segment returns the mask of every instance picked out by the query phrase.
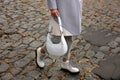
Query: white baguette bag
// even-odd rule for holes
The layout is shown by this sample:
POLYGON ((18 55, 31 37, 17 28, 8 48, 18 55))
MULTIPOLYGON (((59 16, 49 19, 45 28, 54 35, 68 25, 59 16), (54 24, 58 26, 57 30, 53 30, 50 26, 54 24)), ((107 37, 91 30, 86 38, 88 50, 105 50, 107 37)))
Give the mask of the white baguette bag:
POLYGON ((51 33, 52 29, 51 22, 49 24, 49 30, 48 28, 49 31, 47 35, 46 46, 46 47, 48 54, 55 56, 62 56, 67 53, 68 47, 65 39, 63 33, 62 25, 61 18, 59 16, 57 17, 60 31, 61 35, 60 37, 62 37, 60 39, 62 40, 58 43, 56 43, 54 44, 51 39, 52 37, 51 33))

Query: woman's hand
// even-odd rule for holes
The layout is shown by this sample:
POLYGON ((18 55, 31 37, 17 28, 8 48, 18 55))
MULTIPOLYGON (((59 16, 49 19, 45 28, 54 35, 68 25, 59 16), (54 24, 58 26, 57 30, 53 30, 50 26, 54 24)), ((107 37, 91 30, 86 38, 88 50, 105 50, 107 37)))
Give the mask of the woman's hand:
POLYGON ((59 11, 56 9, 51 9, 50 11, 51 15, 57 17, 55 16, 59 16, 59 11))

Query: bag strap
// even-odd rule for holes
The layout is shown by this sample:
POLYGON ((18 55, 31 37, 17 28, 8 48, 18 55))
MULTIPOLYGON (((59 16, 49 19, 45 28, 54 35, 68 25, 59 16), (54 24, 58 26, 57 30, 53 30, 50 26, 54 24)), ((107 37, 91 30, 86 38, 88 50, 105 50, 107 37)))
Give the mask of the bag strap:
MULTIPOLYGON (((58 23, 61 35, 63 34, 62 22, 60 16, 57 16, 58 23)), ((49 25, 48 32, 51 33, 52 29, 51 22, 51 18, 53 17, 50 17, 49 25)))

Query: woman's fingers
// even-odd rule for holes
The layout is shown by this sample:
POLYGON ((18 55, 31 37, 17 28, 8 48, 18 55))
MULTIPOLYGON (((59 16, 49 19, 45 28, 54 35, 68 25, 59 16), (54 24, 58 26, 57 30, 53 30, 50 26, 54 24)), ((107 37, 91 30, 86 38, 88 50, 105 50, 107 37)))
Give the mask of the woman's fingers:
POLYGON ((50 11, 52 16, 59 16, 59 11, 56 9, 51 9, 50 11))

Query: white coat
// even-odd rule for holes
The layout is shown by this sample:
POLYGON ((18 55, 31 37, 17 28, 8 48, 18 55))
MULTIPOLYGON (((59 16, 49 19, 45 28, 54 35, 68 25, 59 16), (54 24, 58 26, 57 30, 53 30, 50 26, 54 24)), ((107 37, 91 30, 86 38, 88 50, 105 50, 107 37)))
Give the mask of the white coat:
MULTIPOLYGON (((49 9, 57 9, 59 11, 62 22, 62 24, 64 31, 64 35, 67 36, 72 36, 79 35, 81 32, 81 26, 82 12, 82 0, 47 0, 49 9)), ((54 17, 52 25, 53 27, 53 35, 59 35, 59 30, 57 26, 56 26, 57 24, 55 20, 55 19, 54 17)))

